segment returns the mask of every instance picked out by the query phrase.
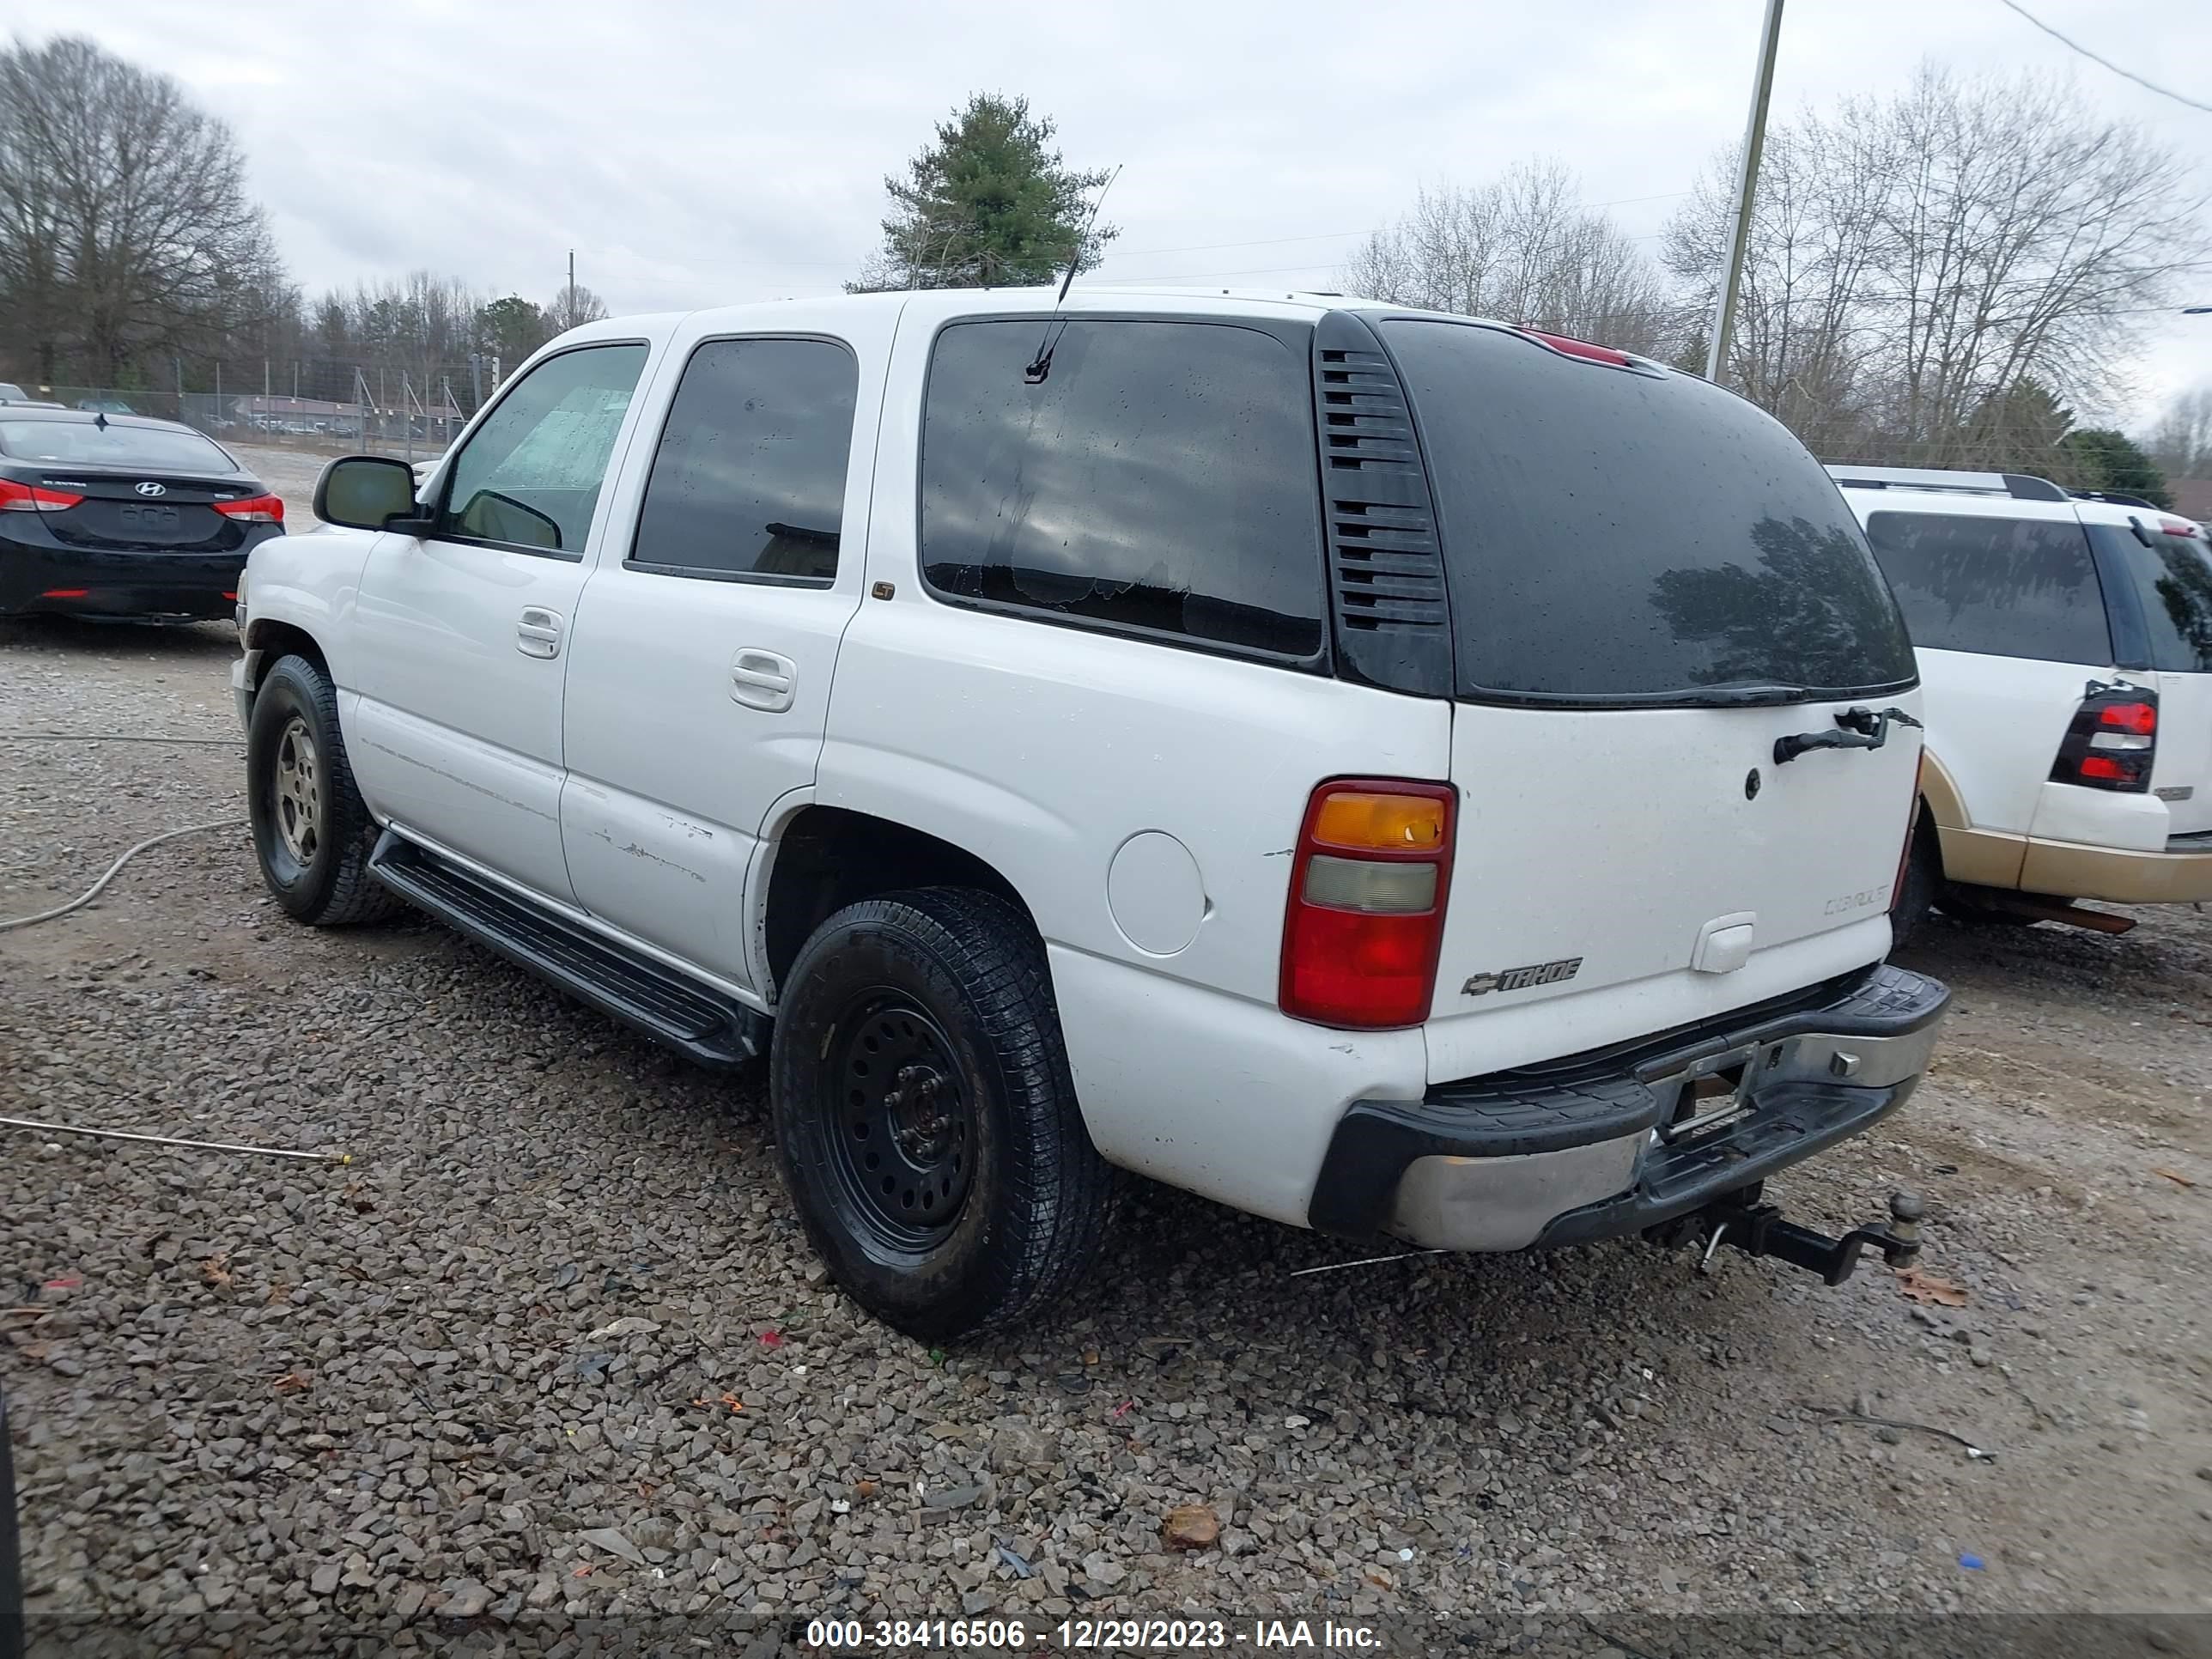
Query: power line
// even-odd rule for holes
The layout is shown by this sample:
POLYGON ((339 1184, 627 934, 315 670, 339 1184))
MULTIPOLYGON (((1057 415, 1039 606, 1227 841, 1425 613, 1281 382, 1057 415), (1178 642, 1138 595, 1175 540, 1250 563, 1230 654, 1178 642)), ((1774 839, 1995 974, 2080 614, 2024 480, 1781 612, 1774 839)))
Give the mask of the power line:
POLYGON ((2001 3, 2048 35, 2075 52, 2112 72, 2156 94, 2198 111, 2212 114, 2212 106, 2164 88, 2116 64, 2073 40, 2033 15, 2014 0, 1999 0, 2001 3))

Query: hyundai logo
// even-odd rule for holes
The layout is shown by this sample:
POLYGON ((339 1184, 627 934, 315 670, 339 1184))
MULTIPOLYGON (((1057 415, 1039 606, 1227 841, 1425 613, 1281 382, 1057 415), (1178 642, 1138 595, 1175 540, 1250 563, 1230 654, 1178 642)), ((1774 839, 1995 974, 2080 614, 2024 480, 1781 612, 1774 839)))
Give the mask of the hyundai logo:
POLYGON ((138 483, 136 487, 137 493, 143 496, 157 497, 166 494, 166 486, 158 482, 149 481, 138 483))

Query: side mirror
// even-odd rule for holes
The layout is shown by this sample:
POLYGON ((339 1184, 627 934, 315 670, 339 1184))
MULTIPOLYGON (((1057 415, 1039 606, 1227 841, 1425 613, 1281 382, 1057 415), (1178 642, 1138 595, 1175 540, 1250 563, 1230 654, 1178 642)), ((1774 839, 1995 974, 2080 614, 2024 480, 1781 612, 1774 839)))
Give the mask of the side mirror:
POLYGON ((374 531, 427 527, 425 518, 417 513, 413 472, 404 462, 388 457, 362 455, 340 458, 325 465, 317 483, 313 511, 319 520, 336 526, 374 531))

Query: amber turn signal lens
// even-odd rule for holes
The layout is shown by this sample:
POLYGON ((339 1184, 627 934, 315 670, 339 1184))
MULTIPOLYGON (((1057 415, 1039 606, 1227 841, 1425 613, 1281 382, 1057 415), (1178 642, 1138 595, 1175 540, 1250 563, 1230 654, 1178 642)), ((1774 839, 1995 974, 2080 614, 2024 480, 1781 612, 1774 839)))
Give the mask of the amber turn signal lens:
POLYGON ((1432 798, 1376 793, 1341 792, 1328 793, 1321 802, 1313 828, 1313 840, 1324 845, 1351 849, 1416 852, 1432 850, 1441 845, 1444 830, 1445 803, 1432 798))

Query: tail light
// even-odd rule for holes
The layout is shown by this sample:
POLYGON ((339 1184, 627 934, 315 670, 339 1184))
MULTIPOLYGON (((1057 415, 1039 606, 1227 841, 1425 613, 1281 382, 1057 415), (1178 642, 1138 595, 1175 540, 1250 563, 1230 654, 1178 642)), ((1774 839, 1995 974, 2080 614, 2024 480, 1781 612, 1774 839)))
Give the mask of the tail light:
POLYGON ((2135 685, 2093 683, 2071 721, 2050 775, 2050 781, 2124 793, 2148 792, 2155 756, 2158 711, 2156 692, 2135 685))
POLYGON ((35 512, 64 512, 76 506, 85 498, 82 495, 26 485, 9 479, 0 478, 0 511, 35 512))
POLYGON ((1294 1018, 1338 1027, 1383 1029, 1421 1024, 1429 1012, 1440 947, 1454 842, 1455 793, 1449 786, 1404 781, 1338 780, 1318 786, 1310 799, 1295 852, 1285 920, 1279 996, 1281 1011, 1294 1018))
POLYGON ((264 495, 229 501, 220 501, 211 503, 216 512, 234 520, 246 523, 283 523, 284 517, 284 505, 281 498, 272 494, 264 495))
POLYGON ((2203 527, 2194 521, 2173 518, 2161 518, 2159 527, 2163 533, 2186 538, 2199 538, 2204 536, 2203 527))

